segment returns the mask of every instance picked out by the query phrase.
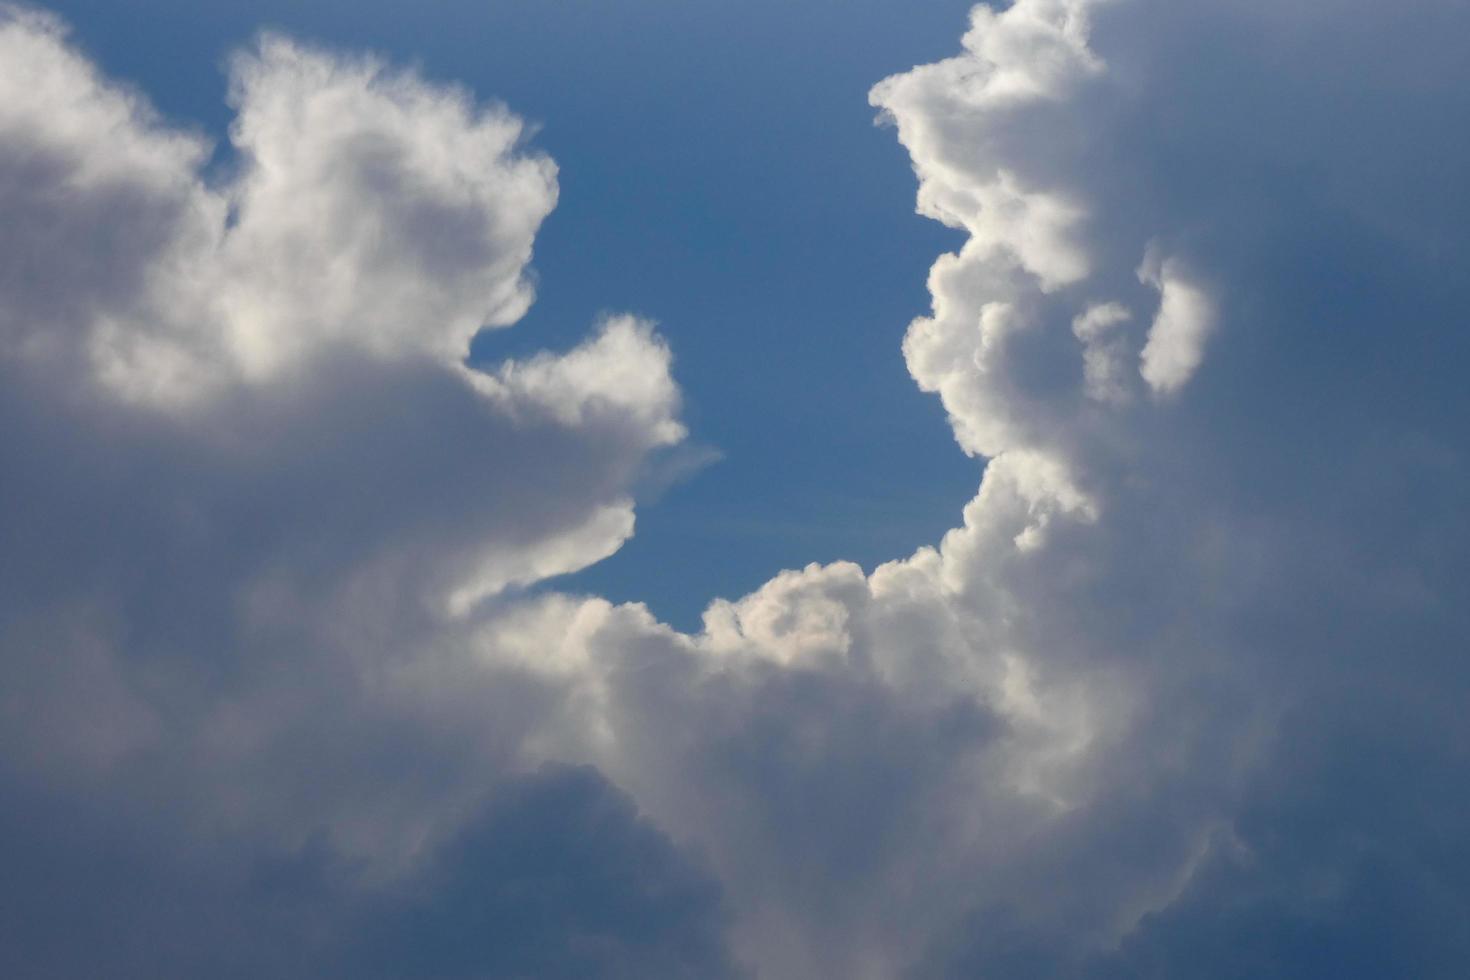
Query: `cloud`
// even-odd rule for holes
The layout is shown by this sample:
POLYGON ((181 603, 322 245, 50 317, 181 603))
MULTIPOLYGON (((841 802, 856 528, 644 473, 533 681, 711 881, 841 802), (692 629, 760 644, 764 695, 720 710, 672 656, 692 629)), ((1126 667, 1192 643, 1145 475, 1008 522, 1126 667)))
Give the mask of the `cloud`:
POLYGON ((1426 0, 1411 17, 1357 0, 1312 5, 1019 0, 1003 11, 977 7, 958 56, 883 80, 870 97, 915 161, 920 211, 968 234, 930 273, 933 309, 910 325, 902 350, 917 384, 941 398, 961 449, 985 460, 979 491, 944 540, 868 571, 846 562, 782 572, 747 597, 711 602, 700 632, 676 632, 643 608, 531 587, 609 554, 631 533, 633 489, 650 455, 684 437, 669 351, 644 320, 614 316, 578 348, 472 371, 462 361, 469 335, 523 310, 530 239, 555 198, 552 166, 522 145, 514 117, 403 73, 268 38, 234 62, 234 172, 224 183, 201 176, 206 147, 94 72, 48 19, 9 14, 0 36, 0 247, 0 552, 21 558, 0 567, 0 784, 18 806, 0 838, 21 874, 3 892, 19 931, 0 946, 23 967, 81 973, 93 949, 144 974, 359 974, 365 960, 391 973, 834 976, 1459 976, 1466 960, 1465 724, 1468 555, 1464 287, 1467 139, 1452 126, 1469 88, 1466 12, 1426 0))
POLYGON ((205 855, 154 833, 133 833, 116 819, 26 800, 0 820, 6 839, 7 884, 0 966, 15 975, 365 977, 604 976, 726 977, 739 975, 722 946, 723 912, 718 884, 638 815, 632 803, 592 771, 550 767, 507 778, 466 817, 462 829, 409 874, 389 881, 365 880, 361 866, 342 861, 325 835, 309 837, 296 850, 244 858, 211 851, 205 855))
MULTIPOLYGON (((141 97, 100 76, 48 16, 6 9, 0 24, 0 464, 0 689, 0 786, 18 805, 6 831, 6 972, 135 975, 334 975, 348 970, 375 895, 425 888, 403 907, 433 907, 432 892, 465 893, 432 864, 540 765, 521 746, 564 697, 553 685, 480 653, 472 620, 544 580, 606 558, 633 531, 634 493, 653 454, 684 439, 668 349, 644 319, 611 315, 574 349, 472 370, 464 362, 474 332, 515 321, 530 301, 527 269, 534 232, 555 201, 554 166, 522 144, 523 124, 507 111, 363 58, 345 58, 269 36, 232 61, 233 145, 222 166, 206 168, 208 145, 160 120, 141 97)), ((542 871, 568 879, 532 913, 503 898, 482 927, 522 931, 525 915, 540 923, 534 945, 566 948, 560 967, 523 948, 536 969, 616 973, 645 958, 703 976, 723 971, 719 890, 612 790, 588 776, 575 788, 524 804, 555 809, 555 819, 510 815, 513 842, 534 891, 542 871), (554 854, 577 837, 600 852, 557 872, 554 854), (602 888, 600 899, 576 893, 577 878, 602 888)), ((475 975, 464 962, 442 975, 475 975)))
POLYGON ((1203 359, 1205 343, 1214 325, 1214 305, 1203 290, 1189 281, 1172 259, 1161 259, 1149 254, 1140 270, 1140 279, 1160 291, 1160 305, 1140 356, 1140 373, 1153 391, 1160 394, 1170 394, 1180 389, 1196 371, 1203 359))
POLYGON ((638 815, 634 804, 590 769, 547 768, 513 780, 412 878, 370 898, 352 930, 349 976, 482 977, 486 976, 715 978, 739 975, 724 946, 720 887, 638 815))
POLYGON ((1 319, 13 351, 67 345, 50 356, 72 363, 79 345, 98 382, 117 395, 138 402, 181 404, 212 395, 231 383, 266 383, 328 352, 352 350, 389 360, 418 355, 450 361, 460 360, 477 330, 518 320, 532 299, 524 271, 538 225, 555 204, 555 168, 545 157, 520 150, 524 125, 502 107, 477 107, 465 92, 433 87, 370 59, 342 60, 271 35, 231 63, 231 102, 239 112, 230 132, 237 174, 220 187, 205 181, 200 169, 210 147, 201 138, 171 130, 139 97, 116 88, 64 43, 61 26, 41 15, 10 12, 4 24, 7 90, 0 94, 0 131, 7 133, 3 183, 13 239, 30 247, 16 257, 1 319), (89 236, 98 228, 111 238, 95 244, 89 236), (58 282, 59 269, 78 274, 58 282))
POLYGON ((1073 320, 1073 333, 1082 344, 1085 390, 1088 397, 1101 402, 1125 402, 1131 395, 1124 378, 1126 351, 1123 344, 1118 341, 1116 328, 1131 319, 1131 313, 1118 302, 1091 304, 1073 320))

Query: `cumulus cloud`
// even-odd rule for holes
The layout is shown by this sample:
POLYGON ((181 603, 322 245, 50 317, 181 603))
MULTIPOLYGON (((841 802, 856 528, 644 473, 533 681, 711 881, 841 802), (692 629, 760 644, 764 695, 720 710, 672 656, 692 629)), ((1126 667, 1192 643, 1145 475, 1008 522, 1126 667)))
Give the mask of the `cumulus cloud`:
POLYGON ((1459 976, 1467 959, 1463 768, 1467 557, 1463 283, 1465 199, 1449 177, 1470 166, 1470 142, 1444 125, 1470 90, 1467 13, 1426 0, 1415 19, 1357 0, 1312 5, 1017 0, 1005 10, 977 7, 958 56, 883 80, 870 96, 914 160, 921 212, 968 233, 931 271, 932 311, 911 323, 902 350, 916 382, 944 404, 961 450, 985 460, 978 494, 942 541, 869 571, 843 562, 782 572, 747 597, 712 601, 699 632, 674 631, 644 607, 527 588, 607 555, 632 532, 632 484, 648 456, 683 439, 669 352, 644 320, 615 316, 576 349, 475 370, 461 363, 469 335, 520 314, 531 238, 555 198, 552 165, 522 146, 515 117, 409 75, 268 38, 234 62, 236 172, 222 185, 201 175, 206 148, 94 71, 47 18, 10 13, 0 36, 0 268, 0 472, 0 578, 0 781, 19 806, 0 819, 14 875, 0 958, 10 971, 95 972, 94 952, 123 974, 735 975, 774 977, 1459 976), (1408 144, 1449 162, 1437 183, 1405 179, 1408 144))
MULTIPOLYGON (((912 324, 903 348, 915 380, 943 400, 961 448, 987 459, 980 492, 942 544, 868 572, 844 563, 783 573, 745 599, 712 603, 702 633, 680 636, 638 610, 592 603, 543 613, 542 635, 582 693, 578 717, 545 747, 608 772, 673 833, 707 853, 736 910, 735 946, 767 976, 1178 976, 1198 973, 1201 950, 1219 975, 1340 975, 1349 961, 1448 976, 1465 960, 1455 933, 1414 929, 1366 946, 1357 939, 1375 879, 1396 882, 1396 897, 1442 923, 1463 909, 1470 880, 1429 858, 1440 832, 1425 810, 1365 809, 1358 792, 1431 797, 1439 813, 1466 813, 1470 800, 1434 789, 1464 723, 1445 699, 1410 725, 1402 711, 1424 683, 1464 692, 1468 676, 1454 664, 1466 529, 1440 488, 1465 485, 1464 439, 1445 417, 1407 408, 1381 386, 1371 307, 1334 301, 1323 283, 1350 272, 1414 303, 1424 321, 1396 350, 1434 378, 1434 399, 1463 407, 1463 386, 1432 366, 1464 341, 1451 332, 1453 298, 1429 285, 1449 268, 1348 195, 1301 197, 1297 215, 1281 212, 1291 173, 1236 173, 1266 156, 1336 173, 1332 148, 1257 121, 1281 86, 1335 72, 1331 43, 1381 26, 1351 3, 1276 37, 1280 50, 1220 49, 1219 37, 1253 37, 1281 26, 1265 7, 1020 2, 1003 11, 977 10, 961 56, 883 81, 871 96, 915 159, 920 211, 971 233, 930 275, 934 311, 912 324), (1211 73, 1277 75, 1247 106, 1222 116, 1211 73), (1358 772, 1345 759, 1380 740, 1422 760, 1424 779, 1386 766, 1358 772), (1325 323, 1348 324, 1361 345, 1312 368, 1325 323), (1428 552, 1364 521, 1420 539, 1426 521, 1450 536, 1428 552), (1337 844, 1291 843, 1314 826, 1337 844), (1299 763, 1306 740, 1328 754, 1299 763), (1389 249, 1420 263, 1380 263, 1389 249)), ((1395 124, 1346 102, 1333 104, 1361 127, 1395 124)), ((1464 159, 1465 143, 1426 127, 1420 135, 1464 159)))
MULTIPOLYGON (((160 120, 143 98, 100 76, 49 16, 7 9, 0 24, 0 468, 0 689, 0 781, 19 802, 2 846, 17 875, 6 887, 5 971, 141 975, 363 975, 347 967, 372 896, 392 887, 438 889, 424 857, 458 840, 538 765, 519 746, 562 695, 514 664, 491 664, 473 648, 469 613, 608 556, 633 532, 633 490, 650 455, 684 439, 669 351, 646 320, 614 315, 572 350, 473 370, 463 362, 474 332, 515 321, 530 301, 527 270, 534 233, 556 198, 553 164, 522 145, 523 124, 507 111, 364 58, 344 58, 268 36, 232 62, 233 146, 222 170, 206 171, 207 143, 160 120), (123 915, 129 883, 148 898, 123 915)), ((561 969, 629 974, 642 957, 707 976, 722 971, 719 891, 681 851, 592 784, 553 802, 552 842, 595 833, 613 865, 592 854, 543 900, 544 943, 569 942, 561 969), (641 889, 664 887, 629 873, 640 854, 667 869, 671 897, 640 912, 641 889), (641 941, 598 916, 658 918, 688 898, 677 924, 648 926, 641 941), (571 880, 621 863, 598 896, 579 895, 571 880)), ((479 928, 518 930, 509 898, 479 928)), ((540 818, 517 818, 522 849, 535 849, 540 818)), ((537 889, 537 858, 525 857, 525 885, 537 889)))

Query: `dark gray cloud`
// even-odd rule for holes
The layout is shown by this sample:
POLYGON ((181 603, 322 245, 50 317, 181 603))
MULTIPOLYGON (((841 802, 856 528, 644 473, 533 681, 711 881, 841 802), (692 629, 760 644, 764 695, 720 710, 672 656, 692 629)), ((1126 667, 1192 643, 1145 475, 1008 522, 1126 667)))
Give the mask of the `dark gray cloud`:
POLYGON ((740 975, 723 946, 724 913, 718 884, 639 816, 632 802, 592 771, 552 767, 508 778, 420 868, 388 883, 373 878, 365 864, 343 860, 324 834, 310 837, 294 850, 263 851, 230 839, 168 839, 158 825, 136 825, 74 799, 63 802, 30 793, 3 818, 6 875, 0 966, 7 975, 33 977, 429 977, 459 980, 488 977, 723 977, 740 975))
POLYGON ((429 865, 389 896, 380 898, 357 933, 353 976, 496 977, 725 977, 739 974, 724 948, 722 899, 719 884, 671 847, 666 838, 638 817, 634 804, 592 770, 552 768, 502 786, 495 801, 436 853, 429 865))

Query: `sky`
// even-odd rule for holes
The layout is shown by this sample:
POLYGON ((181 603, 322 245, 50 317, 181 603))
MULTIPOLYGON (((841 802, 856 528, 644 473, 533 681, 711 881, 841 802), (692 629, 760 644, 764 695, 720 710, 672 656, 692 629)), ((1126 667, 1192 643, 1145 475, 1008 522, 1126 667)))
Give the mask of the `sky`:
POLYGON ((1456 978, 1470 970, 1470 661, 1470 333, 1470 8, 1453 0, 1022 0, 994 3, 433 0, 425 3, 66 2, 0 9, 0 793, 0 975, 162 977, 1456 978))

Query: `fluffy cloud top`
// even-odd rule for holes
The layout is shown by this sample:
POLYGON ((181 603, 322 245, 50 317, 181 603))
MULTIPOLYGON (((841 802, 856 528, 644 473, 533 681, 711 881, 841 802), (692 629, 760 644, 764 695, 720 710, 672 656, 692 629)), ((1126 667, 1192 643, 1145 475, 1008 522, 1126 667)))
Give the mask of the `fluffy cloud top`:
POLYGON ((940 395, 962 450, 986 459, 978 494, 942 542, 867 572, 847 562, 783 572, 748 597, 711 602, 699 633, 671 630, 643 608, 527 588, 610 554, 632 532, 631 488, 647 456, 683 439, 668 350, 641 319, 611 318, 580 348, 474 371, 461 362, 470 335, 520 315, 532 236, 555 199, 551 164, 522 147, 515 117, 409 75, 268 38, 233 63, 235 169, 226 184, 204 177, 205 148, 94 71, 48 18, 9 13, 0 28, 0 473, 0 626, 0 787, 20 804, 0 819, 8 862, 0 965, 13 974, 898 977, 1460 976, 1470 961, 1464 638, 1470 634, 1463 319, 1466 199, 1448 177, 1470 168, 1470 142, 1446 125, 1470 91, 1470 12, 1427 0, 1408 17, 1359 0, 1314 4, 1018 0, 1003 11, 978 6, 958 56, 883 80, 870 97, 913 157, 921 212, 967 232, 931 272, 932 311, 911 324, 902 351, 919 386, 940 395), (1426 183, 1402 146, 1450 164, 1426 183))
POLYGON ((181 403, 212 393, 234 381, 264 382, 322 355, 358 350, 386 360, 419 355, 452 362, 462 358, 477 330, 519 320, 532 298, 523 274, 536 230, 556 201, 555 168, 548 159, 520 151, 523 123, 502 108, 477 108, 466 93, 434 88, 369 59, 341 60, 270 35, 232 63, 231 101, 239 112, 231 133, 238 174, 225 185, 213 186, 200 173, 210 148, 202 139, 166 127, 140 98, 113 87, 62 41, 60 27, 40 15, 11 12, 4 26, 5 77, 0 92, 0 131, 6 135, 7 206, 12 237, 28 245, 24 269, 13 271, 2 320, 11 348, 55 348, 50 356, 72 363, 81 344, 100 382, 132 401, 181 403))

